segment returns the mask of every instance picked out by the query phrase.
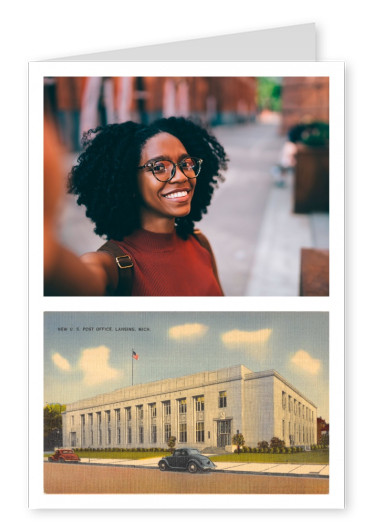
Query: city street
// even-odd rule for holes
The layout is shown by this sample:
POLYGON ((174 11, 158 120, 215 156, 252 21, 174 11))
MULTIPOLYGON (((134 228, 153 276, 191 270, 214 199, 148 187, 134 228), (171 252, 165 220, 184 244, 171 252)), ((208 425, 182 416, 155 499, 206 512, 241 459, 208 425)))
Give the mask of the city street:
POLYGON ((49 494, 329 494, 329 479, 321 479, 301 477, 282 477, 224 473, 206 473, 190 474, 186 472, 162 472, 158 470, 75 464, 44 463, 44 493, 49 494))

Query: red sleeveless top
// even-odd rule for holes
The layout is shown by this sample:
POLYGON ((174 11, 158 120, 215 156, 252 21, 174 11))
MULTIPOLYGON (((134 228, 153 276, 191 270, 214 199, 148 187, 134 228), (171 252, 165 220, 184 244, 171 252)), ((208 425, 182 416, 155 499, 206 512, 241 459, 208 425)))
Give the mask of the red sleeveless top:
POLYGON ((223 294, 214 273, 210 254, 197 240, 194 236, 190 235, 186 241, 182 239, 175 233, 155 233, 140 229, 120 241, 115 242, 123 251, 131 257, 134 267, 132 290, 132 296, 222 296, 223 294))

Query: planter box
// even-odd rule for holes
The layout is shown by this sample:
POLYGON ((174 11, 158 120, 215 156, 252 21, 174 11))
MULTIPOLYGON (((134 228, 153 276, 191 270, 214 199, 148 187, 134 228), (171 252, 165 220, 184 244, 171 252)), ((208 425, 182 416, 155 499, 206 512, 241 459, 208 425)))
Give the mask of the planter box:
POLYGON ((313 147, 302 144, 297 144, 296 162, 294 188, 294 213, 329 212, 329 147, 313 147))
POLYGON ((300 285, 300 296, 329 296, 329 250, 309 249, 302 248, 301 253, 301 262, 300 285))

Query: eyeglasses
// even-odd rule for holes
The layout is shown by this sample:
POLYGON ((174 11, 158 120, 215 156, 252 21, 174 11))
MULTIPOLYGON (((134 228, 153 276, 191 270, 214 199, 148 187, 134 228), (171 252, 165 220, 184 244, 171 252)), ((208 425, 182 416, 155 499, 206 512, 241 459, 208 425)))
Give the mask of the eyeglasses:
POLYGON ((149 162, 138 168, 139 169, 143 169, 148 168, 148 171, 152 171, 154 177, 161 182, 166 182, 171 180, 175 176, 177 166, 188 179, 196 179, 200 172, 203 159, 196 157, 184 157, 179 163, 175 163, 167 159, 149 162))

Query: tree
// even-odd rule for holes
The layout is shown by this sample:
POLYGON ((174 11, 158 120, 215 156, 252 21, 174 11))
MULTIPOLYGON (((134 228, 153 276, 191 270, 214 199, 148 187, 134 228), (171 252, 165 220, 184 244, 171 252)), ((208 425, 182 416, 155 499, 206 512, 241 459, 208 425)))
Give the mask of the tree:
POLYGON ((263 440, 264 441, 259 441, 258 443, 258 447, 261 448, 267 448, 269 447, 269 443, 267 441, 263 440))
POLYGON ((277 437, 273 437, 270 442, 270 447, 273 448, 280 448, 285 447, 285 441, 282 440, 277 437))
POLYGON ((56 404, 48 404, 43 408, 44 420, 44 440, 45 448, 59 446, 62 444, 62 417, 61 413, 66 409, 66 405, 56 404))
POLYGON ((171 452, 172 453, 176 443, 176 437, 174 436, 170 436, 167 443, 168 447, 170 448, 171 452))
POLYGON ((240 447, 244 445, 245 444, 245 440, 244 436, 240 433, 236 433, 238 434, 233 435, 232 440, 232 444, 236 445, 238 454, 240 453, 240 447))

